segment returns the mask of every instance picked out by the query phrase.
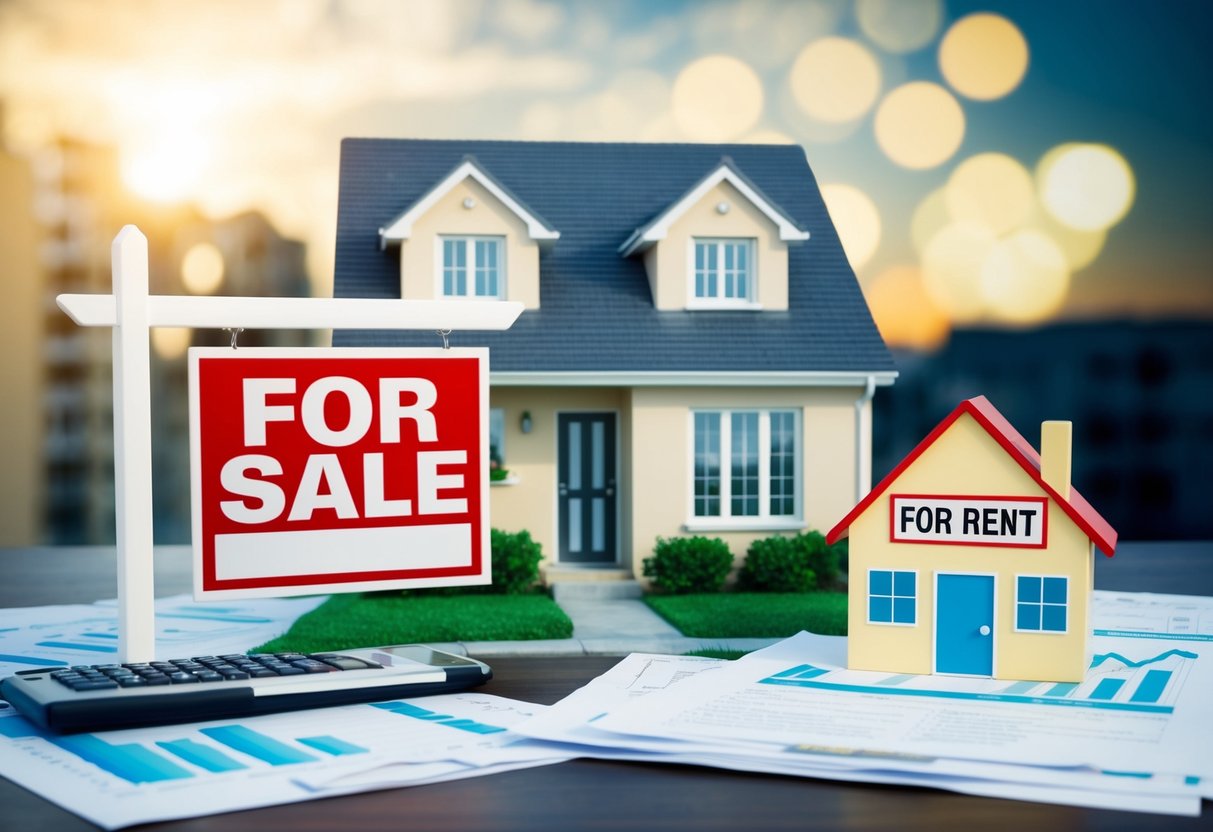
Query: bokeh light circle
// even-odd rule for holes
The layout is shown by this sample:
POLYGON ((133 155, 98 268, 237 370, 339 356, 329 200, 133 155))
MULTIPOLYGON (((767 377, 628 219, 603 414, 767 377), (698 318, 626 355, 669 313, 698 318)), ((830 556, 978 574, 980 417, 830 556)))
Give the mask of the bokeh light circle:
POLYGON ((926 46, 937 35, 943 16, 943 9, 941 0, 918 0, 911 2, 904 0, 857 0, 855 11, 857 21, 864 35, 884 50, 896 54, 905 54, 926 46))
POLYGON ((1134 174, 1126 160, 1113 148, 1100 144, 1070 143, 1053 148, 1043 158, 1036 169, 1040 200, 1047 211, 1061 223, 1079 231, 1095 231, 1104 230, 1118 223, 1128 212, 1134 200, 1136 187, 1134 174))
POLYGON ((1035 195, 1032 178, 1024 166, 1009 156, 999 153, 983 153, 968 158, 957 167, 950 176, 945 189, 948 211, 952 220, 964 220, 978 222, 988 226, 995 235, 1003 235, 1021 226, 1032 211, 1035 195))
POLYGON ((1025 228, 997 242, 983 262, 980 273, 980 286, 988 311, 993 317, 1019 324, 1037 323, 1054 315, 1065 301, 1070 286, 1070 272, 1064 254, 1055 242, 1039 231, 1025 228))
POLYGON ((870 310, 883 338, 889 346, 924 351, 934 350, 945 342, 950 332, 950 322, 947 314, 937 306, 925 289, 920 271, 912 266, 901 265, 890 267, 879 273, 864 290, 870 310))
POLYGON ((730 56, 717 54, 698 59, 684 68, 675 81, 672 92, 672 109, 675 122, 685 135, 696 141, 714 142, 732 139, 753 128, 762 112, 764 101, 762 84, 754 70, 745 63, 730 56))
POLYGON ((854 40, 838 37, 826 37, 812 42, 800 52, 791 70, 790 84, 793 95, 800 108, 811 117, 826 123, 845 123, 855 120, 870 110, 880 92, 881 78, 879 65, 870 51, 854 40))
POLYGON ((182 327, 154 327, 151 331, 151 343, 154 350, 160 357, 166 360, 173 360, 182 357, 188 349, 191 343, 192 333, 191 329, 182 327))
POLYGON ((984 224, 970 222, 957 222, 947 226, 932 237, 922 254, 923 284, 930 298, 956 323, 970 323, 982 318, 986 303, 980 279, 983 264, 998 242, 995 236, 984 224))
POLYGON ((965 119, 962 109, 954 97, 941 86, 928 82, 912 82, 901 86, 889 93, 878 106, 875 121, 876 140, 883 151, 896 164, 912 169, 928 169, 940 165, 954 154, 963 140, 965 129, 965 119))
POLYGON ((972 99, 986 101, 1004 97, 1019 85, 1027 71, 1029 56, 1028 45, 1019 29, 1006 18, 996 14, 982 12, 969 15, 955 22, 944 36, 939 49, 939 63, 942 74, 949 85, 960 94, 972 99))
POLYGON ((881 219, 874 203, 861 189, 845 184, 826 184, 821 187, 821 192, 832 221, 838 233, 849 262, 855 271, 861 268, 873 257, 881 238, 881 219))
POLYGON ((1032 229, 1044 234, 1056 243, 1065 257, 1071 272, 1076 272, 1090 265, 1102 251, 1108 235, 1106 230, 1087 231, 1075 230, 1057 220, 1037 201, 1031 216, 1024 225, 1024 229, 1032 229))
POLYGON ((186 253, 181 263, 181 276, 184 287, 193 294, 213 294, 222 283, 225 271, 223 255, 216 246, 208 242, 194 244, 186 253))
POLYGON ((940 187, 934 190, 919 202, 912 215, 910 230, 912 243, 916 252, 921 256, 931 239, 952 221, 948 208, 945 188, 940 187))

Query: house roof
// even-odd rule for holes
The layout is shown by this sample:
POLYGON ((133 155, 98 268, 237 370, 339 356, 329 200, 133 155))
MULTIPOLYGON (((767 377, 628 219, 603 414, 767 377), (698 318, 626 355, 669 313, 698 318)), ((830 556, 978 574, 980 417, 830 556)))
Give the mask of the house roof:
POLYGON ((530 238, 537 240, 557 240, 560 233, 530 209, 504 186, 482 168, 474 156, 467 155, 458 166, 390 223, 379 231, 382 248, 389 243, 399 243, 411 236, 413 222, 422 215, 451 190, 466 179, 471 178, 487 190, 526 225, 530 238))
POLYGON ((730 157, 724 157, 718 167, 651 221, 635 231, 620 247, 620 252, 624 257, 643 250, 665 237, 670 226, 710 190, 722 182, 728 182, 773 223, 777 226, 780 239, 786 242, 808 240, 811 234, 797 226, 796 222, 738 170, 730 157))
POLYGON ((964 414, 971 416, 1028 475, 1070 518, 1099 549, 1109 557, 1113 555, 1117 540, 1117 531, 1071 486, 1069 498, 1064 498, 1041 478, 1041 457, 1031 445, 983 395, 964 401, 947 417, 941 422, 828 533, 827 541, 832 543, 844 536, 852 523, 877 499, 941 436, 964 414))
MULTIPOLYGON (((418 203, 472 154, 478 167, 529 212, 560 233, 560 239, 540 252, 540 309, 526 310, 508 332, 453 332, 451 344, 490 346, 493 373, 620 374, 720 373, 732 377, 741 374, 879 374, 886 383, 895 373, 894 363, 875 326, 800 146, 633 144, 374 139, 347 139, 342 143, 334 285, 335 297, 400 297, 399 255, 380 248, 379 231, 418 203), (734 172, 799 229, 811 231, 812 240, 789 244, 789 310, 666 311, 655 308, 642 257, 620 255, 619 246, 719 169, 726 155, 734 172)), ((332 337, 336 345, 437 345, 434 333, 341 330, 332 337)))

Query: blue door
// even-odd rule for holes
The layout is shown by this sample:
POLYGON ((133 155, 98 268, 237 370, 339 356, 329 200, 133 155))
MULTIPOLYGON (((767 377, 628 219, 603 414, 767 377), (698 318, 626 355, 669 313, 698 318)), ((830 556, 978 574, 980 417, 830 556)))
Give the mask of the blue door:
POLYGON ((994 576, 951 574, 941 573, 937 575, 935 672, 981 676, 993 676, 994 576))

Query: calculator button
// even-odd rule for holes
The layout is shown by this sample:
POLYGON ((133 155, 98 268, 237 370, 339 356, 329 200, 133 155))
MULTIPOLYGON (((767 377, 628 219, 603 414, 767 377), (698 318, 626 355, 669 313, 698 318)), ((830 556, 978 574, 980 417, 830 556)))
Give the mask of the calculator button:
POLYGON ((342 670, 378 669, 383 666, 372 662, 349 656, 334 654, 314 654, 312 658, 342 670))
POLYGON ((158 674, 156 675, 147 675, 141 677, 146 685, 151 686, 167 685, 171 684, 171 680, 166 674, 158 674))
POLYGON ((168 677, 173 684, 188 683, 196 683, 200 680, 193 674, 181 671, 170 673, 168 677))
POLYGON ((148 682, 143 677, 131 675, 132 676, 117 677, 113 680, 120 686, 124 688, 129 688, 147 686, 148 682))
POLYGON ((192 674, 201 682, 208 682, 223 681, 223 675, 211 670, 199 670, 201 671, 196 671, 192 674))
POLYGON ((77 692, 108 689, 116 689, 119 685, 115 682, 107 679, 94 681, 87 680, 74 683, 70 685, 77 692))

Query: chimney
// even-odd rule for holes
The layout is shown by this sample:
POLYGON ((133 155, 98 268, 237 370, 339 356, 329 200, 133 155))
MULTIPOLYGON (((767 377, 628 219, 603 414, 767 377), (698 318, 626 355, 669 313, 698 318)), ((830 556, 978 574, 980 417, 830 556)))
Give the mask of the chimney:
POLYGON ((1044 421, 1041 426, 1041 478, 1064 499, 1068 500, 1070 496, 1072 441, 1072 423, 1068 421, 1044 421))

